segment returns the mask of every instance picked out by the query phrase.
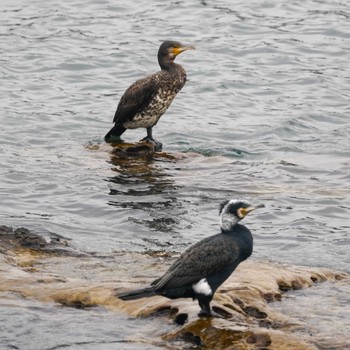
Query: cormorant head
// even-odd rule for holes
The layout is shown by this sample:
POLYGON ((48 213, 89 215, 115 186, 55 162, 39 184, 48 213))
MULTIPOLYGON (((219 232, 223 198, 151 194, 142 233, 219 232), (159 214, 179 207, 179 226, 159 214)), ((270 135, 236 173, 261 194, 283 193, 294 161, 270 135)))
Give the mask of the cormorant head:
POLYGON ((161 45, 158 52, 158 57, 159 65, 160 65, 162 69, 169 69, 169 65, 173 62, 176 56, 183 52, 187 50, 195 49, 195 47, 193 46, 188 46, 184 45, 179 42, 175 41, 166 41, 161 44, 161 45))
POLYGON ((265 207, 263 205, 253 206, 248 203, 244 201, 238 200, 228 200, 220 204, 220 224, 222 231, 227 231, 231 229, 250 212, 257 208, 265 207))

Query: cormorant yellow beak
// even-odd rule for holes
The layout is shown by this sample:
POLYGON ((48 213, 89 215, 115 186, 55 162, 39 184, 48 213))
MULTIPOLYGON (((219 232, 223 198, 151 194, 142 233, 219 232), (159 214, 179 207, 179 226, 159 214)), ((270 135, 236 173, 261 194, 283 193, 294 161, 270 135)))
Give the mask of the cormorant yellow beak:
POLYGON ((172 51, 172 53, 176 56, 181 53, 187 50, 193 50, 196 48, 193 46, 182 46, 178 47, 174 47, 172 51))
POLYGON ((260 205, 254 206, 250 206, 246 208, 242 208, 238 209, 238 214, 240 218, 244 218, 247 214, 256 209, 266 207, 262 204, 260 205))

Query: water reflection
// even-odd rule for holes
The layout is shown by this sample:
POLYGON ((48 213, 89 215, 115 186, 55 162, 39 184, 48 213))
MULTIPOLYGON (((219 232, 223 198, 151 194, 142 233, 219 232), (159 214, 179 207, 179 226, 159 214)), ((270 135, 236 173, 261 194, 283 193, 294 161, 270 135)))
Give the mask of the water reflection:
POLYGON ((114 166, 110 169, 117 174, 107 180, 117 185, 117 186, 112 189, 110 193, 112 195, 125 194, 137 196, 141 196, 154 195, 173 192, 176 187, 173 179, 171 175, 167 173, 161 165, 162 162, 171 162, 172 158, 167 158, 163 156, 156 156, 148 155, 138 156, 122 157, 115 155, 111 155, 110 163, 114 166))
POLYGON ((165 153, 157 153, 153 154, 143 154, 139 156, 132 155, 127 157, 114 154, 111 155, 110 162, 113 166, 111 169, 116 175, 107 179, 111 185, 109 194, 112 198, 107 205, 125 209, 132 209, 132 213, 142 213, 128 218, 134 223, 144 226, 153 231, 168 232, 175 232, 181 221, 181 216, 184 212, 183 205, 177 199, 177 194, 181 186, 177 185, 167 165, 176 161, 173 156, 165 153))

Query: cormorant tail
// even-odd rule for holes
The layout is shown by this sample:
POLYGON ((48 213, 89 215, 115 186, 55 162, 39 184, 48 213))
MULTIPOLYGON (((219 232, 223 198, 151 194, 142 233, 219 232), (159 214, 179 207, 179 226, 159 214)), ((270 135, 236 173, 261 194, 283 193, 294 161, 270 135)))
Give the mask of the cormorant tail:
POLYGON ((125 293, 117 294, 116 296, 121 299, 124 300, 132 300, 137 299, 154 296, 157 295, 155 291, 155 287, 152 286, 152 287, 145 288, 131 291, 125 293))
POLYGON ((111 130, 105 135, 105 141, 107 142, 120 141, 120 136, 125 132, 126 128, 125 128, 120 124, 115 124, 111 130))

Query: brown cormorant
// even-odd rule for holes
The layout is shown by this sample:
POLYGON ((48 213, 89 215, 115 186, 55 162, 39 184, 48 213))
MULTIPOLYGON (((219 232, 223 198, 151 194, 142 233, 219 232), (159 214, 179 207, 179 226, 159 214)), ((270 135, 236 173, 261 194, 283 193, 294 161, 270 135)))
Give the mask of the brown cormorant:
POLYGON ((190 49, 194 49, 194 46, 186 46, 176 41, 165 41, 160 46, 158 53, 158 60, 161 70, 158 72, 137 81, 128 88, 120 99, 113 121, 115 124, 111 130, 105 135, 105 142, 111 142, 120 140, 120 136, 124 133, 126 129, 147 128, 147 136, 142 141, 147 140, 155 144, 156 149, 161 149, 162 144, 154 140, 152 136, 152 128, 169 107, 176 95, 182 88, 186 81, 186 72, 182 66, 173 62, 178 54, 190 49))
POLYGON ((149 287, 116 295, 123 300, 130 300, 159 295, 172 299, 183 298, 188 298, 197 299, 201 310, 199 315, 206 315, 213 316, 216 314, 210 309, 210 304, 215 292, 218 288, 231 274, 241 262, 245 260, 252 254, 253 246, 253 238, 249 229, 239 223, 249 212, 264 205, 254 207, 244 201, 228 200, 221 204, 220 209, 220 220, 221 232, 215 235, 206 238, 195 244, 189 248, 175 261, 164 275, 151 283, 149 287))

